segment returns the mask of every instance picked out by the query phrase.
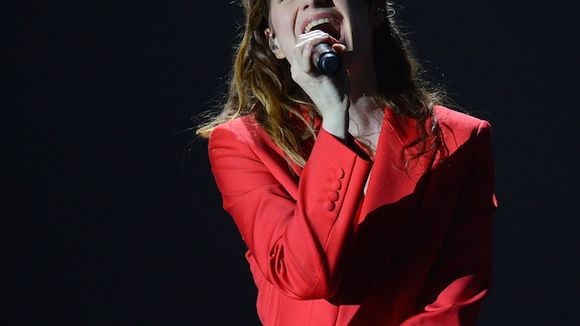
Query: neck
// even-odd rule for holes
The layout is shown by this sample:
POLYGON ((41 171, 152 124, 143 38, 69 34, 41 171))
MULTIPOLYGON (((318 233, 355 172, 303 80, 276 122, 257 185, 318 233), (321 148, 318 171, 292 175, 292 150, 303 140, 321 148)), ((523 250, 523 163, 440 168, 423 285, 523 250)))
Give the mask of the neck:
POLYGON ((369 147, 373 152, 376 145, 377 137, 382 124, 382 116, 383 112, 381 102, 377 100, 376 81, 375 67, 372 53, 369 51, 366 55, 356 58, 356 60, 351 60, 348 69, 350 77, 350 90, 349 125, 348 129, 351 135, 360 140, 367 142, 369 147))
POLYGON ((376 96, 376 76, 374 60, 372 53, 369 51, 364 55, 348 58, 347 65, 350 78, 350 96, 351 106, 357 106, 357 103, 361 103, 358 105, 374 104, 369 102, 368 99, 376 96))
POLYGON ((371 130, 380 129, 382 122, 383 111, 381 103, 371 96, 360 96, 355 102, 351 102, 349 109, 349 131, 355 136, 363 134, 371 130))
POLYGON ((373 58, 371 53, 363 58, 358 58, 354 61, 358 63, 349 65, 350 83, 350 103, 349 114, 351 119, 362 121, 368 119, 369 114, 383 106, 377 101, 376 82, 376 76, 373 58))

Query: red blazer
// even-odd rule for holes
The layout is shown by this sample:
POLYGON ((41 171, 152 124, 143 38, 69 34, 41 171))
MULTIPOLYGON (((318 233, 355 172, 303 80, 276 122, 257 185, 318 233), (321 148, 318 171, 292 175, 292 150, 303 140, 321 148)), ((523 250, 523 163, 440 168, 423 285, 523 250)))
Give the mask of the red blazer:
POLYGON ((418 150, 412 143, 417 137, 414 123, 387 109, 374 161, 368 160, 355 148, 347 146, 324 130, 320 130, 304 169, 287 162, 281 150, 250 115, 221 125, 214 130, 208 143, 213 174, 223 199, 223 207, 233 218, 248 249, 246 257, 258 291, 257 308, 260 321, 266 326, 385 325, 473 325, 491 283, 491 246, 492 216, 497 206, 493 192, 493 161, 489 122, 437 106, 435 112, 440 125, 448 155, 428 153, 404 168, 403 148, 411 144, 410 150, 418 150), (370 173, 367 194, 362 191, 370 173))

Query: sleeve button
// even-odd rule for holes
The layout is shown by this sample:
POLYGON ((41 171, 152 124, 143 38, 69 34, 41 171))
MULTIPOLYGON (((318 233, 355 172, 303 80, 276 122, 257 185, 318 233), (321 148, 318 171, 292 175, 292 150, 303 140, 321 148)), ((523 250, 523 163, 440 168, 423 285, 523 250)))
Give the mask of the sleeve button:
POLYGON ((336 178, 340 179, 344 178, 345 174, 345 172, 343 168, 339 168, 337 169, 335 174, 336 178))
POLYGON ((330 191, 328 194, 328 198, 329 200, 334 202, 338 200, 339 198, 339 193, 336 191, 330 191))
POLYGON ((325 201, 323 205, 323 208, 328 211, 333 211, 335 208, 336 207, 335 203, 334 203, 330 201, 325 201))
POLYGON ((342 187, 342 182, 341 184, 340 180, 335 180, 330 183, 330 187, 331 189, 336 191, 341 189, 342 187))

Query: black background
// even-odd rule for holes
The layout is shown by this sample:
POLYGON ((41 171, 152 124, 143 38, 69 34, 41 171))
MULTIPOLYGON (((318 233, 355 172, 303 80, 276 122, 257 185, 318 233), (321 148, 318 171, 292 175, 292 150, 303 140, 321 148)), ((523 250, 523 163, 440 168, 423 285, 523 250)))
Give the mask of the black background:
MULTIPOLYGON (((6 301, 1 318, 16 324, 29 324, 33 321, 66 325, 256 325, 254 285, 243 257, 244 247, 231 218, 222 212, 220 198, 209 170, 205 140, 194 140, 191 117, 214 106, 221 99, 236 37, 236 26, 243 21, 239 7, 226 1, 146 1, 89 2, 85 1, 22 3, 19 8, 7 8, 4 70, 2 176, 6 190, 3 238, 6 301)), ((460 106, 492 123, 496 165, 496 186, 500 207, 495 217, 494 284, 478 325, 580 325, 577 303, 580 290, 578 180, 578 122, 580 117, 578 101, 579 9, 578 1, 423 1, 399 1, 399 20, 432 80, 443 83, 460 106)))

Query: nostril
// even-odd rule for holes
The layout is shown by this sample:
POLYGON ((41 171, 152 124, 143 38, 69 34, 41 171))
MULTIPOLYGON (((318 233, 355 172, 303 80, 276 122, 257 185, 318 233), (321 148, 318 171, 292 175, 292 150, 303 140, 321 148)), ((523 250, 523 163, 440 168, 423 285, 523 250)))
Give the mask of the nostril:
POLYGON ((307 0, 304 2, 303 9, 307 9, 310 7, 330 7, 334 6, 334 4, 333 0, 307 0))

